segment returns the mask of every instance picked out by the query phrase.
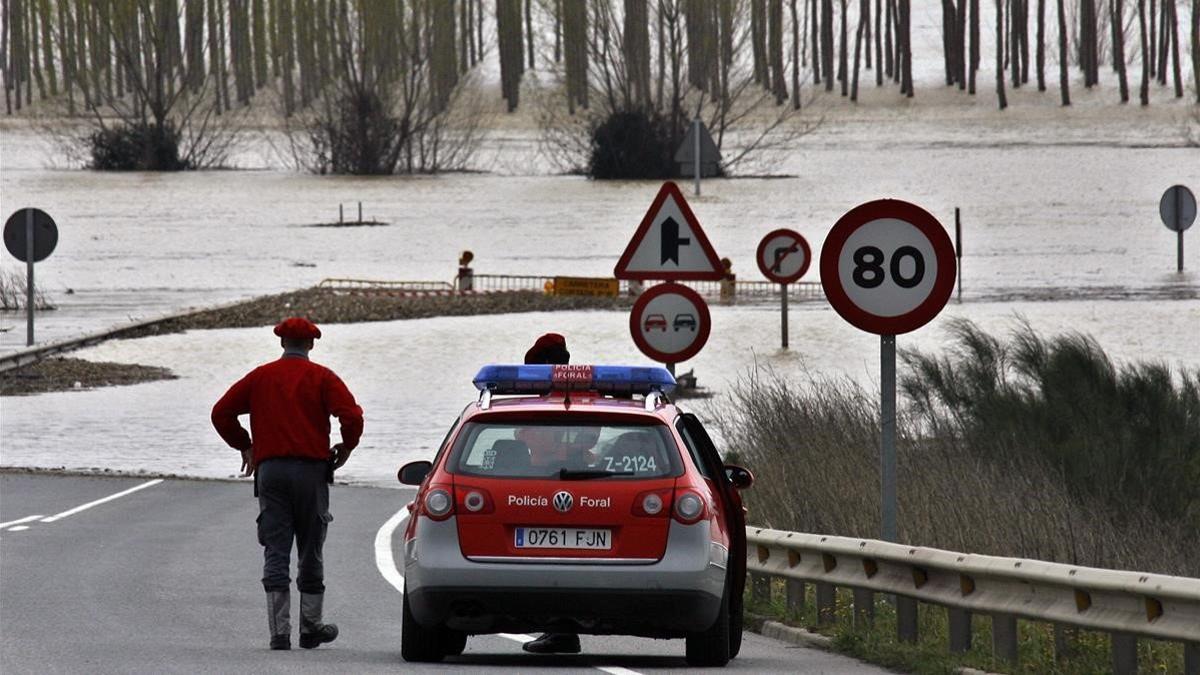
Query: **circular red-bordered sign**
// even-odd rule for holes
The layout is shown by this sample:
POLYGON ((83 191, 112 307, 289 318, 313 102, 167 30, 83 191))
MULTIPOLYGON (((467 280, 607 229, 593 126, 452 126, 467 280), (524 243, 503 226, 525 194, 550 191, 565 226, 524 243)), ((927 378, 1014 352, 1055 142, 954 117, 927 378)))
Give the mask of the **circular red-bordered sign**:
POLYGON ((951 295, 956 273, 956 258, 950 238, 938 220, 919 206, 899 200, 877 200, 857 206, 841 217, 826 238, 820 256, 821 284, 830 304, 849 323, 865 331, 882 335, 896 335, 906 333, 925 325, 939 313, 951 295))
POLYGON ((788 284, 799 280, 808 270, 812 259, 811 250, 806 240, 798 233, 790 229, 782 228, 770 232, 761 240, 756 255, 759 268, 764 276, 775 283, 788 284))
POLYGON ((654 286, 643 292, 636 301, 630 313, 630 330, 634 341, 641 352, 655 361, 663 363, 679 363, 694 357, 705 345, 711 330, 711 317, 707 305, 701 296, 689 287, 674 283, 662 283, 654 286))

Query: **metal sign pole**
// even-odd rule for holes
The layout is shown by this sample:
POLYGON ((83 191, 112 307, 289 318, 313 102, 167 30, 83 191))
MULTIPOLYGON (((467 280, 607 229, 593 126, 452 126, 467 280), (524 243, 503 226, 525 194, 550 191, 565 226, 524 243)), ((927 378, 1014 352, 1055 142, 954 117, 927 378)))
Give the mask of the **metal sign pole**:
POLYGON ((788 341, 789 334, 788 325, 788 284, 780 283, 781 293, 781 320, 782 348, 786 350, 789 346, 788 341))
POLYGON ((1184 256, 1184 244, 1183 242, 1184 234, 1182 230, 1177 232, 1177 272, 1182 273, 1184 268, 1183 260, 1184 256))
POLYGON ((1177 224, 1177 273, 1183 273, 1183 232, 1184 190, 1180 189, 1175 189, 1175 209, 1177 224))
POLYGON ((701 165, 700 118, 698 113, 694 120, 694 169, 695 195, 700 197, 701 191, 701 165))
POLYGON ((27 272, 27 346, 34 346, 34 226, 34 212, 33 208, 26 208, 26 250, 27 272))
POLYGON ((675 363, 666 363, 665 366, 669 373, 673 376, 675 375, 675 363))
POLYGON ((957 301, 961 304, 962 294, 962 267, 961 263, 962 253, 962 235, 960 214, 960 210, 957 206, 955 209, 955 247, 957 262, 957 301))
POLYGON ((894 335, 881 335, 881 491, 882 513, 882 537, 884 541, 894 542, 898 541, 897 522, 897 462, 895 442, 896 392, 896 352, 894 335))

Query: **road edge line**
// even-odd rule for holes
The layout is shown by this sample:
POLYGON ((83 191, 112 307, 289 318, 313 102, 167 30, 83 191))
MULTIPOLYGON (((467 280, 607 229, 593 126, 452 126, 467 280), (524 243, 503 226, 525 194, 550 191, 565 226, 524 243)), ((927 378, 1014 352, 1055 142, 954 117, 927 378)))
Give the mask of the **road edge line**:
POLYGON ((163 478, 151 480, 136 486, 91 502, 87 503, 48 517, 40 519, 41 523, 52 523, 71 516, 99 505, 109 502, 136 492, 162 483, 163 478))

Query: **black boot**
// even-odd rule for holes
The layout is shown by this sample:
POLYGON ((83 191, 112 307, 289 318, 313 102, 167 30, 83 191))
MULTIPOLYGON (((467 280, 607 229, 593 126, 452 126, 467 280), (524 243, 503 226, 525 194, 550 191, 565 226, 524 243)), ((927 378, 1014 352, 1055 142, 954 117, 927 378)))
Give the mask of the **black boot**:
POLYGON ((532 653, 547 654, 551 653, 566 654, 580 653, 581 649, 579 638, 577 634, 565 633, 546 633, 534 640, 523 644, 523 650, 532 653))
POLYGON ((323 594, 301 593, 300 624, 300 635, 299 646, 305 649, 313 649, 321 644, 334 641, 338 636, 338 627, 334 624, 322 624, 323 594))
POLYGON ((275 650, 290 650, 290 593, 287 589, 283 591, 267 591, 268 616, 270 635, 270 649, 275 650))

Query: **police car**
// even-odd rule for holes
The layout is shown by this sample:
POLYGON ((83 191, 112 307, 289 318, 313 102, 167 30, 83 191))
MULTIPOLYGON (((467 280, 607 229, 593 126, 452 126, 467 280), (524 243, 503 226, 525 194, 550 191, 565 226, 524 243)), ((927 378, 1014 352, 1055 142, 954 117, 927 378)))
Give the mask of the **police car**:
POLYGON ((493 365, 482 368, 474 380, 479 396, 452 425, 434 460, 406 463, 397 475, 402 483, 419 486, 403 539, 404 578, 402 656, 406 661, 434 661, 463 652, 468 634, 543 631, 685 639, 688 664, 720 667, 739 652, 742 633, 742 598, 745 581, 745 522, 739 490, 750 486, 754 478, 745 468, 724 465, 698 418, 680 410, 667 399, 676 382, 664 368, 556 365, 493 365))

